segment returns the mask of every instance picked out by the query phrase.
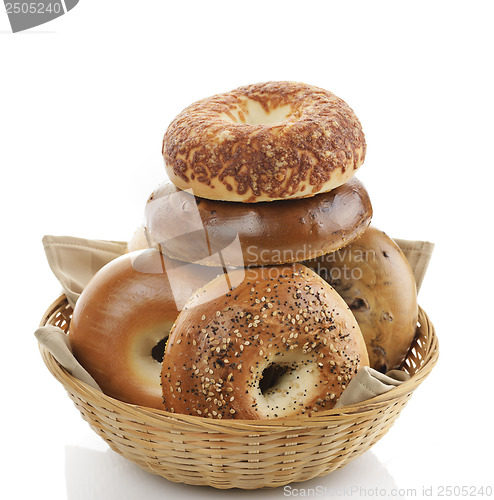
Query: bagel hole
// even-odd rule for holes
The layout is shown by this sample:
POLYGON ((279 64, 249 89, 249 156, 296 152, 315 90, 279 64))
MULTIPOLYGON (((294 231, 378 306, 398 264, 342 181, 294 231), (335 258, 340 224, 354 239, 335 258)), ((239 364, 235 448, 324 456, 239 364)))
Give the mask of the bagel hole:
POLYGON ((249 99, 247 105, 248 114, 247 115, 247 123, 258 125, 271 125, 281 123, 288 119, 292 111, 291 105, 282 105, 267 112, 259 102, 249 99))
POLYGON ((168 335, 162 339, 152 348, 151 353, 152 356, 154 360, 161 364, 163 362, 165 351, 166 344, 168 339, 168 335))
POLYGON ((259 383, 259 387, 262 395, 265 395, 274 388, 281 383, 282 378, 293 369, 288 365, 282 365, 273 363, 266 367, 263 371, 259 383))
MULTIPOLYGON (((229 114, 223 113, 221 115, 224 120, 228 122, 238 124, 261 125, 275 125, 280 124, 289 119, 293 111, 290 104, 283 105, 267 110, 258 102, 252 99, 248 99, 238 106, 230 109, 229 114)), ((228 131, 225 131, 225 137, 229 136, 228 131)))

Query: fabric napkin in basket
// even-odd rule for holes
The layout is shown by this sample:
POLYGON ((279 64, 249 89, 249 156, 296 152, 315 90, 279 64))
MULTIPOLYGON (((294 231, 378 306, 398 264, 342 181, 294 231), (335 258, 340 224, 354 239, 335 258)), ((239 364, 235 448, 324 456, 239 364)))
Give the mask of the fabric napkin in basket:
MULTIPOLYGON (((94 274, 107 263, 129 251, 127 242, 98 240, 94 240, 65 236, 45 236, 42 241, 50 268, 59 281, 70 305, 74 307, 81 293, 94 274)), ((383 374, 369 367, 363 367, 352 379, 334 407, 337 408, 358 403, 384 393, 399 385, 409 379, 409 375, 404 371, 396 370, 383 374)), ((38 340, 54 357, 58 363, 79 379, 95 389, 101 390, 89 373, 81 366, 73 355, 66 335, 60 328, 50 325, 36 329, 35 335, 38 340)), ((407 258, 414 274, 418 292, 420 288, 430 260, 434 246, 429 242, 395 239, 407 258)))

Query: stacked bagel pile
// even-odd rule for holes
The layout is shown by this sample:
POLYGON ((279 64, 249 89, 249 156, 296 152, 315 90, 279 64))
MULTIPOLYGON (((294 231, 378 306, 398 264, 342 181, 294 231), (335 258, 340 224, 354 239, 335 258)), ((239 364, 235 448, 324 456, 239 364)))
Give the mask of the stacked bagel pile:
POLYGON ((366 145, 359 120, 345 102, 328 91, 300 83, 270 82, 241 88, 194 103, 173 119, 164 137, 163 152, 169 179, 152 193, 146 205, 145 228, 150 248, 127 254, 101 269, 83 292, 74 311, 69 337, 74 354, 108 395, 132 403, 209 418, 261 419, 311 413, 332 408, 358 369, 368 365, 383 371, 400 366, 416 332, 417 310, 415 282, 407 261, 397 245, 382 232, 369 226, 373 212, 368 193, 354 175, 364 160, 366 145))

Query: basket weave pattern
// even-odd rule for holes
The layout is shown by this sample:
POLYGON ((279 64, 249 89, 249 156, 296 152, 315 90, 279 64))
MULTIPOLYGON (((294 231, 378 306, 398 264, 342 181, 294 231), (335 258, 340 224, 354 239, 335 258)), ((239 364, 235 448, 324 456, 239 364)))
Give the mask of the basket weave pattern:
MULTIPOLYGON (((372 447, 390 428, 408 401, 412 393, 431 371, 438 358, 438 344, 434 328, 424 311, 420 308, 417 334, 403 367, 411 376, 410 380, 382 395, 362 403, 308 416, 293 417, 259 421, 215 420, 192 416, 175 414, 128 404, 111 398, 79 381, 60 366, 46 349, 40 347, 43 359, 49 370, 62 384, 82 416, 96 433, 102 437, 113 450, 150 472, 164 477, 172 481, 196 485, 208 485, 223 489, 234 487, 248 489, 279 486, 320 476, 342 467, 372 447)), ((68 332, 72 309, 63 295, 49 307, 41 322, 42 326, 49 324, 57 326, 68 332)))

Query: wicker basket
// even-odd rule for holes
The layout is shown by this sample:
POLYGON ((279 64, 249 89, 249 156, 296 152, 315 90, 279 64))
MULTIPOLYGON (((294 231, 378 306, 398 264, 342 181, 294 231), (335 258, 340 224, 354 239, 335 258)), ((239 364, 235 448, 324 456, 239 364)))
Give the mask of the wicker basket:
MULTIPOLYGON (((323 412, 310 417, 304 416, 258 421, 214 420, 193 416, 174 414, 158 410, 127 404, 109 397, 76 379, 58 364, 47 350, 40 346, 43 359, 51 373, 60 381, 90 427, 105 440, 113 450, 150 472, 174 481, 195 485, 209 485, 219 489, 236 488, 250 489, 282 486, 292 482, 306 480, 326 474, 345 465, 373 446, 389 429, 409 399, 412 393, 432 370, 438 358, 438 343, 434 328, 424 311, 420 309, 416 338, 408 354, 404 368, 412 376, 408 381, 386 393, 360 404, 323 412)), ((48 308, 40 325, 53 324, 68 332, 72 311, 64 295, 48 308)))

